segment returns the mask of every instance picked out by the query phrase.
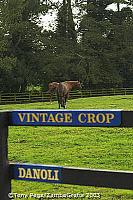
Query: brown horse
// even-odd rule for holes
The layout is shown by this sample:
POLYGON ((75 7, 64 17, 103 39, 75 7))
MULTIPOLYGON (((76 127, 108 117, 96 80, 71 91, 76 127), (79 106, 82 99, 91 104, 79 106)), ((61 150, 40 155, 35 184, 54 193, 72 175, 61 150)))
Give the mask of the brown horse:
POLYGON ((80 81, 66 81, 64 82, 66 86, 68 91, 70 92, 73 88, 77 89, 81 89, 81 85, 80 81))
POLYGON ((48 92, 50 95, 50 102, 52 102, 52 97, 53 95, 57 90, 59 83, 57 82, 52 82, 48 84, 48 92))
POLYGON ((57 97, 59 108, 60 110, 61 107, 65 108, 66 106, 66 101, 68 97, 68 93, 69 95, 65 82, 60 82, 57 89, 57 97))
POLYGON ((69 92, 74 88, 81 89, 81 83, 78 81, 67 81, 59 83, 57 90, 57 96, 59 107, 59 108, 61 107, 65 108, 66 106, 66 102, 69 96, 69 92))

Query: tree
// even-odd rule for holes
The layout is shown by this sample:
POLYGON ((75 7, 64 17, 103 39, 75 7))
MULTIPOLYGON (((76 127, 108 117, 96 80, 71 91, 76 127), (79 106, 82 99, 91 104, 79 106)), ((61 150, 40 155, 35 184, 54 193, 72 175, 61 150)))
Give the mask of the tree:
POLYGON ((75 54, 75 50, 77 45, 77 35, 76 33, 72 10, 71 0, 63 0, 63 1, 58 10, 57 19, 57 25, 56 30, 53 34, 52 32, 46 33, 45 31, 45 34, 49 35, 48 37, 49 39, 49 43, 47 40, 44 52, 48 55, 47 60, 43 61, 47 64, 43 65, 48 67, 45 68, 45 76, 49 77, 48 80, 51 81, 62 81, 71 79, 71 77, 75 79, 77 78, 76 76, 72 77, 71 70, 75 64, 74 64, 76 60, 75 54))
POLYGON ((112 25, 111 35, 109 35, 109 39, 112 44, 113 44, 114 48, 115 55, 114 59, 117 67, 119 69, 119 73, 121 76, 123 80, 123 86, 126 87, 132 87, 133 85, 132 77, 133 73, 133 56, 132 58, 133 52, 133 21, 132 23, 133 17, 133 11, 131 10, 132 9, 128 7, 126 8, 122 8, 120 12, 119 10, 119 20, 117 24, 116 17, 115 15, 113 19, 112 18, 113 27, 112 25))
POLYGON ((58 36, 62 38, 66 38, 72 41, 76 41, 77 35, 76 37, 75 22, 74 24, 72 9, 71 0, 63 0, 63 4, 61 6, 58 11, 57 18, 57 30, 58 36))
MULTIPOLYGON (((3 57, 6 58, 7 56, 11 59, 15 60, 14 66, 10 67, 10 73, 12 78, 10 81, 10 76, 8 77, 10 84, 7 84, 6 90, 10 91, 24 91, 29 83, 36 82, 36 71, 38 71, 37 67, 38 67, 36 59, 36 52, 42 48, 41 38, 41 34, 42 28, 38 26, 39 14, 43 12, 43 14, 47 12, 47 5, 45 5, 43 1, 37 0, 6 0, 1 2, 1 27, 3 31, 3 34, 6 39, 6 52, 3 51, 3 57)), ((5 77, 2 75, 2 79, 4 82, 5 77)), ((4 70, 6 71, 6 65, 4 70)))
MULTIPOLYGON (((82 18, 79 29, 81 37, 80 42, 80 47, 81 63, 84 63, 85 68, 86 72, 86 81, 89 87, 111 87, 122 86, 124 80, 124 76, 122 76, 120 67, 118 59, 118 52, 119 44, 116 46, 117 43, 115 38, 119 38, 119 42, 120 40, 123 44, 123 37, 120 37, 121 33, 122 33, 120 27, 124 20, 128 24, 131 16, 127 15, 127 11, 124 15, 123 8, 120 12, 119 6, 120 2, 126 2, 124 1, 98 1, 93 0, 87 1, 86 8, 84 5, 86 12, 82 18), (115 12, 111 10, 106 9, 109 4, 115 2, 116 2, 119 10, 115 12), (112 36, 112 40, 110 39, 112 36)), ((123 28, 126 27, 126 24, 123 24, 123 28)), ((122 52, 122 50, 119 51, 122 52)))

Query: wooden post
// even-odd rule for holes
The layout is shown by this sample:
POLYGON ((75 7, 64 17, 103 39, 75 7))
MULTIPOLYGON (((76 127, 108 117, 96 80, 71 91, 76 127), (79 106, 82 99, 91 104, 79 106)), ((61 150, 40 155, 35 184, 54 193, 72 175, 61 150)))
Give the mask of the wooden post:
POLYGON ((125 93, 124 91, 125 95, 127 94, 126 89, 125 87, 125 93))
POLYGON ((31 94, 29 92, 29 102, 31 102, 31 94))
POLYGON ((14 93, 14 100, 16 103, 16 93, 14 93))
POLYGON ((3 200, 9 200, 8 194, 11 192, 11 179, 9 174, 9 170, 8 153, 8 113, 6 112, 0 112, 0 199, 3 200))

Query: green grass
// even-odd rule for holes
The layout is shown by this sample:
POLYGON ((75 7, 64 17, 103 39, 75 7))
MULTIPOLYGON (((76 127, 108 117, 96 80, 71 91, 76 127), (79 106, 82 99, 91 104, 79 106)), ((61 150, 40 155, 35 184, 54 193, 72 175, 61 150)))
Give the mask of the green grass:
MULTIPOLYGON (((32 163, 49 164, 65 166, 74 166, 88 168, 115 169, 113 170, 129 170, 133 171, 133 129, 129 128, 91 128, 83 127, 85 128, 77 127, 11 127, 9 130, 9 160, 11 161, 27 163, 32 163)), ((78 193, 86 195, 86 193, 100 193, 102 200, 133 200, 133 191, 105 188, 100 188, 83 186, 40 183, 17 181, 12 181, 12 191, 16 193, 30 194, 31 193, 42 194, 46 193, 57 194, 64 194, 69 193, 74 194, 78 193)), ((104 97, 88 98, 69 100, 68 105, 68 109, 117 109, 133 110, 133 96, 113 96, 111 97, 104 97)), ((58 109, 57 101, 52 103, 39 103, 11 105, 1 105, 0 110, 26 109, 58 109)), ((90 198, 94 200, 99 198, 90 198)), ((36 198, 28 198, 32 200, 36 198)), ((88 199, 87 197, 82 199, 88 199)))

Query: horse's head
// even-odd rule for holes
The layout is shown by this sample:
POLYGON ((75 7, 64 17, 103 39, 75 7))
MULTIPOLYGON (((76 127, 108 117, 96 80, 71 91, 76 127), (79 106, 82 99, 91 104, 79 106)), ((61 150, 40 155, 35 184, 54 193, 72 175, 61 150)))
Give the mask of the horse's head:
POLYGON ((57 88, 59 84, 58 82, 51 82, 50 84, 49 82, 48 88, 49 86, 49 90, 52 90, 57 88))
POLYGON ((77 80, 76 85, 77 89, 82 89, 82 85, 79 80, 78 82, 77 80))

